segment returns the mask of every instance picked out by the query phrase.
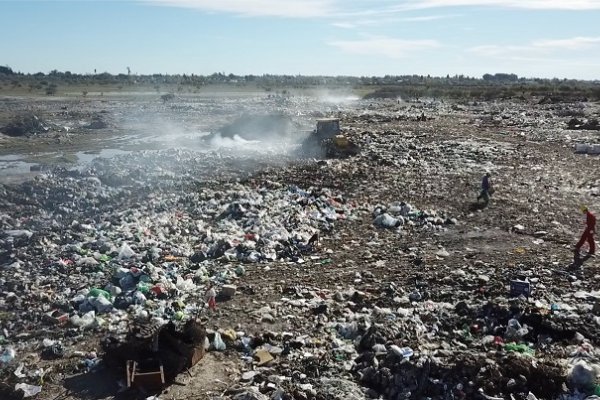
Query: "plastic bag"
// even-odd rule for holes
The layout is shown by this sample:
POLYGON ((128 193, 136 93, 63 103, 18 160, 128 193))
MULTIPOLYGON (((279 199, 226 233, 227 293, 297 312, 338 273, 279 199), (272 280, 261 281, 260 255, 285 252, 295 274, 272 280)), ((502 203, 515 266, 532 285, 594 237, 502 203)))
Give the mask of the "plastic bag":
POLYGON ((127 259, 132 257, 136 254, 127 243, 123 243, 118 255, 118 259, 127 259))
POLYGON ((377 226, 390 229, 403 224, 403 219, 397 219, 386 213, 380 215, 375 218, 374 223, 377 226))
POLYGON ((41 392, 42 387, 40 386, 29 385, 24 383, 20 383, 15 385, 15 390, 17 390, 21 389, 24 393, 24 398, 31 397, 35 396, 41 392))
POLYGON ((213 341, 213 345, 214 349, 218 351, 222 351, 226 349, 226 345, 224 341, 223 341, 219 332, 215 332, 215 336, 213 341))

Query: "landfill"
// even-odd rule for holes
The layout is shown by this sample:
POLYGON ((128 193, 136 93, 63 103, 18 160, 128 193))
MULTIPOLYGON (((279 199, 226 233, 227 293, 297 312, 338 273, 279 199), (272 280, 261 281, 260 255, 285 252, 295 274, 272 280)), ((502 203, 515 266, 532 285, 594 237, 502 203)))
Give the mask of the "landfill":
MULTIPOLYGON (((106 378, 116 388, 95 398, 127 394, 130 398, 328 399, 592 399, 600 395, 600 300, 598 260, 593 257, 577 264, 572 251, 585 222, 578 206, 599 211, 599 157, 581 146, 600 146, 597 131, 568 127, 573 114, 591 120, 599 115, 597 103, 541 104, 537 101, 464 102, 372 100, 329 105, 293 97, 283 103, 270 99, 212 103, 212 107, 247 116, 258 105, 310 122, 323 116, 323 109, 341 120, 343 133, 362 149, 356 156, 340 159, 297 158, 287 132, 284 144, 244 146, 244 152, 233 146, 142 150, 95 160, 78 168, 55 167, 22 182, 0 184, 0 398, 85 398, 90 394, 71 385, 86 378, 91 386, 106 378), (125 364, 137 350, 125 347, 136 333, 168 340, 156 332, 183 332, 192 321, 204 327, 194 344, 202 347, 202 359, 189 368, 178 365, 162 387, 126 385, 125 364), (477 202, 481 179, 489 171, 495 190, 487 206, 477 202)), ((196 104, 175 99, 156 106, 174 117, 196 104)), ((106 104, 108 125, 81 125, 81 129, 106 129, 124 119, 106 104)))

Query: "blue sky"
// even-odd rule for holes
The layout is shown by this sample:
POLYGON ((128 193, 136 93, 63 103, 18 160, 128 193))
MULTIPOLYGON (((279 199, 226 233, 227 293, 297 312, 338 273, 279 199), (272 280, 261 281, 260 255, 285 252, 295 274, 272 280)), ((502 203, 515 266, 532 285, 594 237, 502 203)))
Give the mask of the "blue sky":
POLYGON ((439 76, 459 74, 478 77, 485 73, 508 72, 528 77, 600 79, 600 0, 159 0, 123 0, 103 1, 81 0, 0 0, 0 63, 22 72, 48 72, 53 69, 82 73, 104 72, 125 73, 130 66, 132 73, 187 73, 282 74, 370 76, 416 74, 439 76))

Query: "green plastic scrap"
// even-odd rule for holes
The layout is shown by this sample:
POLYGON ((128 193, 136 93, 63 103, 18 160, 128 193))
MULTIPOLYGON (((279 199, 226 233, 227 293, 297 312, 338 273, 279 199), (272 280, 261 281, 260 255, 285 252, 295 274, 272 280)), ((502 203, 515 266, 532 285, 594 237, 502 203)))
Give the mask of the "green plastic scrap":
POLYGON ((88 297, 95 297, 93 298, 100 296, 104 297, 109 300, 111 300, 112 297, 110 293, 104 290, 97 288, 92 288, 88 293, 88 297))
POLYGON ((526 344, 508 343, 504 345, 504 350, 508 352, 516 352, 529 355, 532 355, 536 352, 526 344))
POLYGON ((142 293, 148 293, 150 289, 150 285, 144 282, 139 282, 137 286, 137 290, 141 292, 142 293))

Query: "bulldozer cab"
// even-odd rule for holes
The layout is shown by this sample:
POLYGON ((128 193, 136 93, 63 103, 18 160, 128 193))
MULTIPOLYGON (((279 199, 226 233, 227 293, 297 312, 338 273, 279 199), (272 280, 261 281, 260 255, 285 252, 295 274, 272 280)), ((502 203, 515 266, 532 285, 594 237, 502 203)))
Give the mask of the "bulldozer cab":
POLYGON ((304 141, 301 148, 304 154, 317 157, 339 158, 343 158, 358 154, 359 150, 358 146, 350 140, 341 134, 340 127, 340 119, 336 118, 317 119, 317 127, 304 141))
POLYGON ((321 119, 317 120, 317 125, 316 134, 320 139, 332 138, 340 134, 340 120, 333 118, 326 119, 321 119))

